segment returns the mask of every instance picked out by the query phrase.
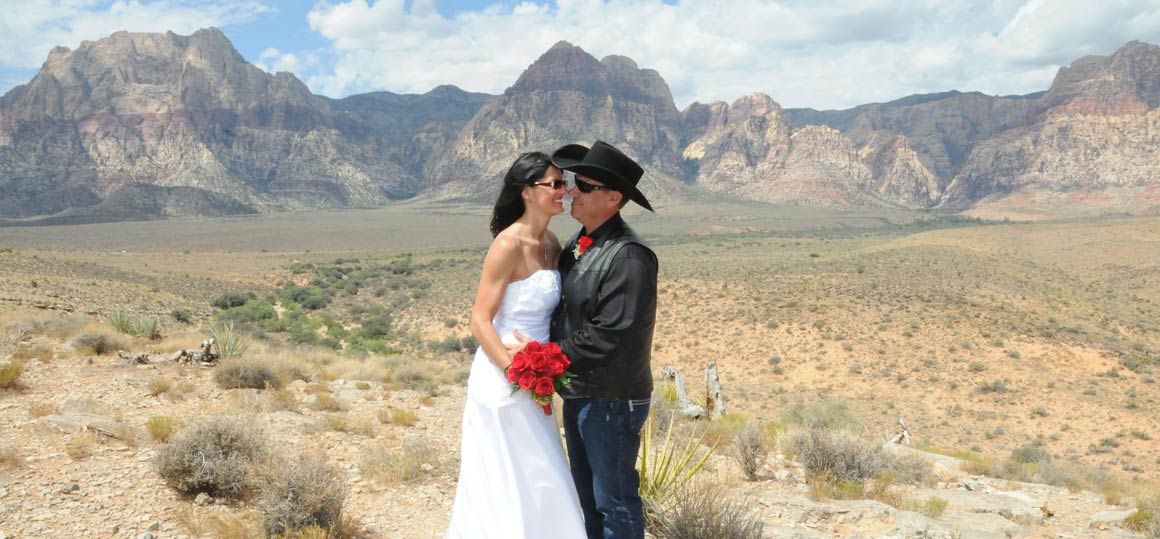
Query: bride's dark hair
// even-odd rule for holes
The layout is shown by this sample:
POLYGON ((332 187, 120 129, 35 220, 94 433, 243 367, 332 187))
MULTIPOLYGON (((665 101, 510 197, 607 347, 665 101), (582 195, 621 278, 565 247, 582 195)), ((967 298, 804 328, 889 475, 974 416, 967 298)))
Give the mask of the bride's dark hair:
POLYGON ((502 189, 495 203, 491 219, 490 228, 493 238, 521 217, 525 210, 525 205, 521 193, 524 188, 542 178, 552 164, 550 157, 539 151, 525 153, 519 156, 509 169, 504 177, 502 189))

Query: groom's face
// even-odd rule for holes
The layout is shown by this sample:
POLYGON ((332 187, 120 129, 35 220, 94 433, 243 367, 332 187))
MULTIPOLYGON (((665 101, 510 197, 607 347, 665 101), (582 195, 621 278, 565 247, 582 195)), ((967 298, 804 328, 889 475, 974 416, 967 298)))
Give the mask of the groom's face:
POLYGON ((574 179, 575 185, 568 191, 572 198, 570 215, 586 227, 592 224, 599 224, 619 211, 619 204, 623 194, 608 188, 600 181, 576 173, 574 179))

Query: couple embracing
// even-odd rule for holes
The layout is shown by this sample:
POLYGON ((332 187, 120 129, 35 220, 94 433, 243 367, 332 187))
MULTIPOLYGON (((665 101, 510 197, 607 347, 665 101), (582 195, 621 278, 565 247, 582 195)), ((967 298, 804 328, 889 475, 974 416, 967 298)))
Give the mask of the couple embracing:
POLYGON ((471 318, 471 330, 480 344, 471 367, 462 428, 461 468, 447 538, 540 538, 643 539, 645 525, 635 466, 642 426, 648 414, 652 387, 650 356, 655 319, 658 263, 655 255, 621 218, 620 210, 630 201, 653 210, 636 186, 644 172, 638 164, 614 147, 598 140, 591 148, 575 144, 563 146, 550 156, 536 151, 519 156, 507 173, 491 219, 492 243, 485 258, 471 318), (525 391, 513 392, 504 372, 526 340, 557 343, 570 362, 571 383, 558 389, 564 398, 563 419, 568 458, 564 455, 555 416, 547 414, 525 391), (563 212, 565 194, 572 196, 570 214, 583 228, 563 246, 547 226, 552 217, 563 212))

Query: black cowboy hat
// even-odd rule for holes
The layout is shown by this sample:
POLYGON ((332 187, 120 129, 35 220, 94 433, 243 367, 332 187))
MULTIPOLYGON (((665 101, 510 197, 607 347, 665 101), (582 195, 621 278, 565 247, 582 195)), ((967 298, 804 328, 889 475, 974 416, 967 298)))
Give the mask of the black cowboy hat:
POLYGON ((654 211, 644 195, 636 188, 643 174, 643 169, 633 160, 611 145, 598 140, 589 148, 579 144, 571 144, 563 146, 555 151, 550 158, 557 167, 600 181, 608 187, 622 193, 630 199, 650 211, 654 211))

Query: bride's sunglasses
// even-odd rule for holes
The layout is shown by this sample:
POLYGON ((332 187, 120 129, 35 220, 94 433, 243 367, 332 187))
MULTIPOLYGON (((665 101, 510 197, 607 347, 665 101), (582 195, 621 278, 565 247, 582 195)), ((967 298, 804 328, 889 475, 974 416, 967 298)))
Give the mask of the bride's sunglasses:
POLYGON ((538 182, 534 182, 529 185, 536 186, 545 186, 549 187, 553 190, 566 190, 568 186, 567 182, 563 180, 551 180, 553 181, 538 182))

